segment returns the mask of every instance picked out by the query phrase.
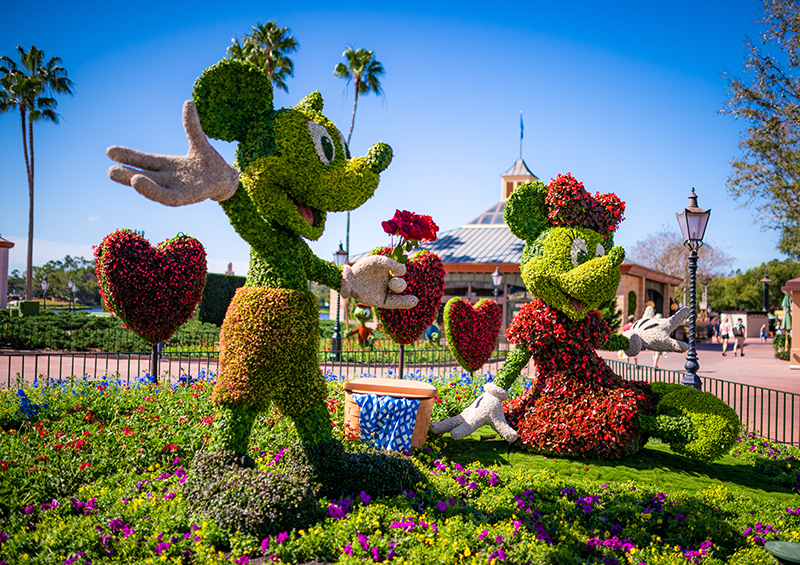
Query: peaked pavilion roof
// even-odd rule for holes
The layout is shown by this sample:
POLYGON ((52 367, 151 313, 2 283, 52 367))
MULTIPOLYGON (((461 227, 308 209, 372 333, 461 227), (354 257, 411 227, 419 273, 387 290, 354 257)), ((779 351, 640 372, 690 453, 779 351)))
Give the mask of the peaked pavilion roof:
POLYGON ((501 176, 532 176, 538 180, 538 178, 535 174, 531 172, 522 158, 519 158, 511 168, 501 176))
POLYGON ((525 242, 512 234, 503 220, 503 213, 505 202, 499 202, 470 222, 462 227, 440 233, 435 242, 424 244, 425 248, 439 255, 443 263, 505 263, 519 265, 525 242))

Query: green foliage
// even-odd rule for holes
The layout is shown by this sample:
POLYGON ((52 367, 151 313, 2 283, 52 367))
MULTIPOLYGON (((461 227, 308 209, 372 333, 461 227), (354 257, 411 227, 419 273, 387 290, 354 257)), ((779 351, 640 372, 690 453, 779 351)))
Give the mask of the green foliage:
MULTIPOLYGON (((57 260, 49 261, 42 266, 33 268, 33 281, 47 280, 50 285, 47 292, 48 300, 55 298, 67 302, 74 297, 77 303, 99 304, 101 300, 96 279, 94 261, 79 257, 73 257, 66 255, 63 260, 57 260), (78 293, 72 293, 67 285, 70 280, 78 287, 78 293)), ((14 271, 9 278, 9 292, 16 290, 20 292, 24 289, 24 278, 18 275, 14 277, 14 271)))
POLYGON ((223 321, 228 307, 237 289, 245 284, 245 277, 208 273, 205 287, 203 291, 203 296, 199 305, 198 310, 199 318, 201 322, 209 323, 221 326, 223 321))
POLYGON ((519 238, 529 243, 534 241, 547 229, 551 227, 547 219, 547 210, 545 200, 548 186, 538 180, 534 183, 525 183, 517 187, 509 196, 506 202, 504 212, 504 220, 513 234, 519 238))
POLYGON ((599 305, 598 309, 606 323, 614 334, 620 331, 622 324, 622 311, 618 306, 616 296, 599 305))
POLYGON ((634 315, 635 317, 637 305, 637 295, 635 291, 632 290, 628 292, 628 310, 627 315, 629 316, 634 315))
POLYGON ((194 521, 211 520, 229 535, 237 533, 256 536, 260 538, 293 529, 306 527, 320 519, 322 512, 311 484, 301 475, 293 476, 278 472, 242 467, 231 452, 200 452, 195 456, 187 484, 187 500, 189 513, 194 521))
POLYGON ((284 78, 293 76, 293 62, 285 54, 297 51, 298 43, 290 34, 289 28, 279 26, 273 19, 265 24, 258 24, 251 28, 251 33, 244 36, 241 43, 238 38, 233 38, 233 45, 229 46, 227 52, 229 58, 249 62, 264 72, 270 79, 276 87, 288 92, 288 88, 284 78))
POLYGON ((800 276, 800 262, 789 260, 780 261, 775 259, 742 272, 738 270, 727 278, 715 278, 709 281, 708 288, 709 306, 713 311, 734 310, 761 310, 763 306, 763 285, 761 281, 766 274, 771 280, 769 284, 769 305, 770 309, 780 308, 784 295, 780 288, 785 286, 787 281, 800 276))
POLYGON ((558 227, 547 230, 537 241, 538 249, 521 267, 523 279, 529 291, 550 306, 574 320, 582 319, 587 313, 596 309, 600 304, 613 298, 621 277, 618 266, 624 256, 621 248, 615 248, 606 255, 595 256, 596 250, 603 247, 604 238, 592 230, 578 227, 558 227), (576 306, 574 300, 581 301, 580 310, 576 306), (584 242, 581 248, 576 245, 578 241, 584 242))
POLYGON ((332 498, 347 494, 357 494, 362 491, 368 493, 372 496, 391 497, 425 482, 425 477, 409 458, 398 453, 369 450, 354 452, 346 452, 341 443, 333 439, 310 447, 293 447, 284 454, 278 469, 294 476, 303 476, 313 484, 319 486, 321 495, 332 498))
POLYGON ((266 127, 273 110, 273 93, 270 79, 254 66, 243 62, 225 59, 204 71, 194 84, 193 97, 204 133, 209 137, 222 140, 246 142, 252 140, 271 137, 266 127))
POLYGON ((776 358, 786 361, 790 361, 791 349, 791 335, 784 333, 774 335, 773 342, 773 348, 776 358), (787 339, 789 343, 787 348, 786 344, 787 339))
MULTIPOLYGON (((656 412, 660 415, 689 419, 694 429, 694 433, 688 433, 684 420, 669 423, 663 433, 674 441, 669 445, 675 452, 703 461, 714 461, 728 452, 735 443, 740 429, 739 419, 735 411, 711 393, 699 391, 691 387, 683 386, 680 390, 668 391, 659 399, 656 412)), ((662 420, 658 423, 667 424, 668 420, 662 420)), ((661 437, 658 432, 653 432, 657 437, 661 437)))

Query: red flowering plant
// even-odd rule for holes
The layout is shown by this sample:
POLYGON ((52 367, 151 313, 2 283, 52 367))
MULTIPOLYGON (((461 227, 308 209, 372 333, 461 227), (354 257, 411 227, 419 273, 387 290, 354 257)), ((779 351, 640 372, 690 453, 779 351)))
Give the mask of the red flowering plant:
POLYGON ((417 214, 413 212, 396 210, 395 215, 389 220, 382 222, 382 227, 387 234, 399 237, 399 241, 393 244, 393 248, 389 256, 400 263, 405 263, 408 259, 406 253, 418 247, 420 243, 431 242, 436 240, 439 228, 434 222, 430 216, 417 214))
POLYGON ((585 190, 583 183, 577 180, 568 172, 566 175, 558 175, 548 186, 545 200, 548 210, 548 218, 553 226, 578 226, 590 229, 605 237, 614 232, 623 219, 626 204, 613 193, 605 194, 596 193, 594 197, 585 190))
POLYGON ((496 301, 489 299, 482 299, 474 306, 465 299, 454 297, 446 303, 444 311, 444 324, 448 345, 455 358, 464 369, 470 372, 478 371, 488 360, 494 348, 501 325, 502 309, 496 301))
POLYGON ((100 245, 94 248, 95 263, 100 293, 104 307, 119 317, 127 327, 151 343, 159 343, 168 340, 178 328, 189 320, 201 298, 206 279, 207 268, 205 251, 199 241, 183 234, 167 240, 154 247, 142 236, 130 230, 117 230, 104 238, 100 245))

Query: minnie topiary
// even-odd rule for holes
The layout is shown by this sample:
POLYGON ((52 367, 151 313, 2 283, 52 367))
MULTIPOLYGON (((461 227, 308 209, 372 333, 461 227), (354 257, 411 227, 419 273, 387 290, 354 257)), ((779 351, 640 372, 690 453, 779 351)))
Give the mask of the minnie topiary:
MULTIPOLYGON (((514 235, 526 241, 521 267, 522 279, 536 300, 526 305, 514 318, 505 335, 514 346, 493 382, 486 385, 484 393, 460 415, 430 425, 435 434, 449 432, 455 440, 465 437, 487 423, 510 443, 519 439, 525 448, 540 453, 611 459, 633 453, 641 447, 649 434, 659 435, 659 425, 640 426, 640 416, 656 414, 656 397, 646 383, 623 381, 608 368, 595 349, 624 350, 631 357, 643 349, 684 352, 688 345, 668 337, 690 312, 685 308, 668 319, 655 319, 652 308, 623 335, 612 335, 596 308, 614 296, 620 281, 619 265, 624 258, 624 249, 613 246, 613 233, 623 218, 624 203, 613 194, 590 194, 570 174, 557 176, 548 187, 541 182, 521 184, 509 197, 503 217, 514 235), (538 370, 535 386, 526 395, 508 402, 508 390, 532 357, 538 370)), ((731 438, 705 438, 725 444, 731 438)))

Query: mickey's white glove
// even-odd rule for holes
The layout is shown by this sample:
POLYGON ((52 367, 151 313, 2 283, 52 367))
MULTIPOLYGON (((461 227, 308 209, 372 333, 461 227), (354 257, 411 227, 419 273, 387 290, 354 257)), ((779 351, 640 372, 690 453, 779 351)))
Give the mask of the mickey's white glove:
POLYGON ((396 293, 403 292, 407 286, 405 281, 401 277, 406 273, 406 266, 386 256, 373 255, 362 258, 352 266, 344 265, 342 272, 342 283, 340 293, 343 298, 353 297, 356 301, 375 307, 386 309, 409 309, 415 307, 418 303, 418 297, 411 295, 394 295, 388 294, 389 290, 396 293))

